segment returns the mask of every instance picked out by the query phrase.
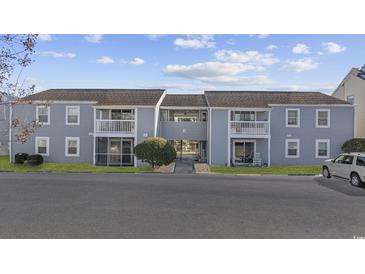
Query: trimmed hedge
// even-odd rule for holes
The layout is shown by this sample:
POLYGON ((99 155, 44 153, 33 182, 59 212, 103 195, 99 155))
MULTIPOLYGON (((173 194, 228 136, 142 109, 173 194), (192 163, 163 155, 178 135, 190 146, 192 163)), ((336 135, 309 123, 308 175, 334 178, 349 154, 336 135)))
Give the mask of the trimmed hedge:
POLYGON ((347 141, 342 145, 342 151, 346 153, 355 152, 365 152, 365 138, 355 138, 347 141))
POLYGON ((29 156, 29 154, 25 153, 17 153, 16 155, 15 153, 14 163, 17 164, 24 164, 25 160, 26 162, 29 156))
POLYGON ((28 164, 35 166, 37 165, 41 165, 43 162, 43 156, 38 154, 33 154, 35 155, 30 155, 28 158, 28 164))
POLYGON ((175 160, 176 156, 176 150, 166 139, 162 138, 147 138, 135 146, 135 152, 137 159, 141 160, 150 164, 153 168, 156 166, 167 165, 171 163, 175 160))

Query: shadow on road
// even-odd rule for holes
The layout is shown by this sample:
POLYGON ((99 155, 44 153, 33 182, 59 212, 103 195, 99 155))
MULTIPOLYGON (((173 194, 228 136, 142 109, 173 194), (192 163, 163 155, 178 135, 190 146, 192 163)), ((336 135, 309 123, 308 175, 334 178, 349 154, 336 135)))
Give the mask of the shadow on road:
POLYGON ((352 186, 348 181, 340 179, 337 179, 333 178, 329 179, 322 177, 316 177, 314 180, 318 182, 319 185, 347 195, 352 196, 357 196, 361 197, 361 196, 365 197, 365 188, 360 188, 352 186))

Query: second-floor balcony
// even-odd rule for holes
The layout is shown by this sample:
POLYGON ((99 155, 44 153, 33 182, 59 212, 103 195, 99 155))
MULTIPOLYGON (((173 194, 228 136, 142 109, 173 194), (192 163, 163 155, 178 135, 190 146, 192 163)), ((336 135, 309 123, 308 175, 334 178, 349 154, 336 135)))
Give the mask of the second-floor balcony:
POLYGON ((230 130, 232 135, 268 135, 270 134, 270 130, 269 123, 268 121, 231 121, 230 124, 230 130))
POLYGON ((95 123, 95 131, 97 132, 110 133, 121 133, 130 134, 134 133, 135 129, 135 121, 133 120, 96 120, 95 123))

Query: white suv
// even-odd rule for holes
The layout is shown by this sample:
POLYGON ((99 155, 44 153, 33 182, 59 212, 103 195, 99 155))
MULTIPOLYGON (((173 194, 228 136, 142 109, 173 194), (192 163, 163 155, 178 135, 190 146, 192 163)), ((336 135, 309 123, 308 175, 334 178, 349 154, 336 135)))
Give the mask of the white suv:
POLYGON ((365 153, 348 153, 340 154, 340 155, 334 159, 327 160, 323 162, 322 171, 323 176, 327 178, 331 178, 331 176, 338 177, 350 180, 351 184, 358 187, 365 187, 365 153))

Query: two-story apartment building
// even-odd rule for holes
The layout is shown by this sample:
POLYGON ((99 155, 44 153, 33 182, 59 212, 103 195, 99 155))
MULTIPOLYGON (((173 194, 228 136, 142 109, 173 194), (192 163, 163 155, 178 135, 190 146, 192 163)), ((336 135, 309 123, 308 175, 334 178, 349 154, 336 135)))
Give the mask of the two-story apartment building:
POLYGON ((333 96, 340 99, 345 100, 355 106, 355 137, 360 138, 365 138, 365 65, 361 68, 352 68, 346 76, 341 82, 332 95, 333 96))
POLYGON ((203 94, 179 95, 166 94, 164 90, 56 90, 43 91, 23 99, 26 104, 17 104, 12 110, 12 115, 28 121, 37 120, 42 125, 25 145, 15 141, 16 131, 12 133, 11 155, 21 152, 42 154, 48 162, 72 163, 89 162, 98 165, 113 165, 120 166, 141 164, 135 159, 133 149, 136 144, 147 137, 160 136, 173 142, 181 158, 185 153, 194 155, 195 159, 213 165, 268 165, 291 164, 316 164, 341 152, 341 145, 354 135, 354 107, 345 101, 317 92, 210 91, 203 94))

